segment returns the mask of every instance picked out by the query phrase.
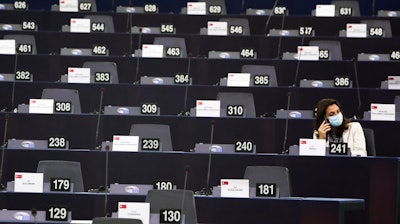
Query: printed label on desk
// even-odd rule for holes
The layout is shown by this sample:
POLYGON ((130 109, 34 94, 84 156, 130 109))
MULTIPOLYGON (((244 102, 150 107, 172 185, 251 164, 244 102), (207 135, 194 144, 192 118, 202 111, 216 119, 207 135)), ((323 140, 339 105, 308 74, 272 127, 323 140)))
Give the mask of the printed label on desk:
POLYGON ((147 58, 163 58, 163 52, 164 46, 162 45, 147 44, 143 44, 142 47, 142 57, 147 58))
POLYGON ((16 53, 16 41, 14 39, 10 40, 6 39, 0 39, 0 54, 13 55, 17 54, 16 53))
POLYGON ((65 178, 53 177, 51 178, 50 179, 50 191, 61 192, 70 192, 71 190, 71 179, 69 178, 65 178))
POLYGON ((230 87, 249 87, 250 85, 250 73, 228 73, 227 82, 227 86, 230 87))
POLYGON ((139 143, 139 136, 129 136, 115 135, 113 136, 112 151, 121 151, 132 152, 136 152, 138 151, 139 143))
POLYGON ((64 222, 68 221, 69 218, 68 209, 66 206, 62 206, 58 205, 56 206, 49 206, 46 210, 46 221, 60 221, 64 222))
POLYGON ((169 180, 158 180, 153 183, 153 189, 160 190, 173 190, 173 182, 169 180))
POLYGON ((181 223, 182 217, 182 213, 180 209, 160 209, 159 216, 160 216, 159 220, 159 224, 160 223, 166 224, 164 223, 172 224, 176 224, 181 223))
POLYGON ((299 155, 314 156, 325 156, 326 154, 326 149, 325 151, 326 145, 326 141, 323 139, 310 139, 300 138, 299 141, 299 155))
POLYGON ((207 24, 207 29, 208 35, 226 36, 227 36, 228 32, 227 22, 213 21, 209 21, 207 24))
POLYGON ((229 117, 243 117, 244 115, 245 110, 243 105, 228 105, 226 109, 227 110, 226 115, 229 117))
POLYGON ((319 47, 317 46, 298 46, 297 50, 298 56, 298 60, 302 60, 317 61, 319 60, 319 47))
POLYGON ((118 202, 118 218, 122 218, 139 219, 144 223, 142 224, 149 224, 150 214, 150 203, 146 202, 118 202))
POLYGON ((220 101, 218 100, 197 100, 196 103, 196 117, 220 117, 220 101))
POLYGON ((400 51, 396 50, 395 50, 391 52, 390 55, 390 60, 395 60, 396 61, 400 60, 400 51))
POLYGON ((190 15, 206 15, 206 2, 187 2, 187 14, 190 15))
POLYGON ((345 76, 335 76, 333 82, 334 80, 334 87, 350 87, 350 78, 345 76))
POLYGON ((30 81, 32 78, 32 74, 28 71, 23 71, 17 70, 15 73, 15 81, 30 81))
POLYGON ((92 3, 90 2, 80 2, 79 5, 79 11, 83 12, 87 12, 92 11, 92 3))
POLYGON ((353 12, 353 8, 349 7, 342 7, 340 8, 339 9, 339 16, 352 16, 353 12))
POLYGON ((29 113, 46 114, 53 114, 54 110, 54 99, 30 99, 29 104, 29 113))
POLYGON ((15 0, 13 6, 14 9, 17 10, 27 10, 28 8, 28 3, 26 1, 22 0, 15 0))
POLYGON ((78 12, 78 0, 59 0, 59 11, 62 12, 78 12))
POLYGON ((163 33, 170 33, 168 34, 174 33, 175 28, 174 25, 175 24, 161 24, 160 27, 160 32, 163 33))
POLYGON ((247 179, 221 179, 220 183, 221 187, 221 197, 225 197, 244 198, 248 198, 249 196, 249 180, 247 179))
POLYGON ((68 74, 67 79, 68 77, 68 83, 90 83, 90 68, 85 68, 69 67, 68 70, 68 74))
POLYGON ((240 140, 235 142, 235 152, 242 153, 242 152, 246 153, 250 153, 254 152, 254 143, 252 141, 246 140, 240 140))
POLYGON ((341 143, 336 143, 330 142, 329 145, 329 154, 332 155, 348 155, 348 144, 343 142, 341 143))
POLYGON ((90 19, 78 18, 71 18, 70 21, 70 32, 86 33, 90 33, 91 29, 91 24, 90 19))
POLYGON ((15 176, 14 182, 15 180, 14 187, 14 192, 28 192, 39 193, 43 193, 43 173, 37 173, 19 172, 15 172, 15 176))
POLYGON ((22 24, 22 30, 36 30, 37 28, 37 24, 33 21, 23 21, 22 24))
POLYGON ((176 73, 174 76, 174 84, 190 84, 190 78, 188 74, 186 73, 176 73))
POLYGON ((157 11, 157 5, 155 4, 145 4, 144 7, 144 12, 147 13, 156 13, 157 11))
POLYGON ((141 141, 141 150, 146 151, 159 151, 161 148, 161 144, 160 139, 150 138, 142 138, 141 141))
POLYGON ((347 24, 346 27, 346 35, 347 37, 358 38, 366 38, 367 36, 367 24, 347 24))
POLYGON ((107 55, 108 51, 108 50, 107 46, 103 45, 93 45, 92 48, 92 54, 95 55, 107 55))
POLYGON ((395 104, 385 104, 371 103, 371 120, 384 121, 395 121, 395 104))
POLYGON ((388 76, 388 89, 393 90, 399 90, 400 88, 400 76, 388 76))
POLYGON ((334 17, 335 15, 335 5, 316 5, 316 12, 315 16, 318 17, 334 17))
POLYGON ((48 139, 48 148, 51 149, 66 149, 67 145, 67 139, 64 137, 54 136, 50 136, 48 139))
POLYGON ((259 197, 276 197, 277 195, 277 188, 275 183, 256 183, 256 196, 259 197))

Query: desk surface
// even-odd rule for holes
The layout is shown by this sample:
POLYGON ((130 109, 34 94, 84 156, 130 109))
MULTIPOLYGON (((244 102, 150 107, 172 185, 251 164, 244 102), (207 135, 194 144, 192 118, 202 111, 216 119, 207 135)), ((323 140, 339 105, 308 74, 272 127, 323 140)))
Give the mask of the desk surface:
MULTIPOLYGON (((210 185, 218 185, 221 178, 242 178, 246 167, 252 165, 267 165, 284 166, 289 167, 293 196, 298 197, 360 198, 365 199, 367 216, 371 223, 395 223, 398 218, 398 213, 400 197, 399 188, 400 179, 399 158, 386 158, 314 157, 275 155, 229 155, 213 154, 211 166, 210 185)), ((187 189, 198 191, 206 185, 208 154, 184 153, 128 153, 110 152, 109 157, 109 183, 122 183, 152 184, 156 180, 171 180, 182 190, 186 165, 190 166, 187 189)), ((105 184, 105 152, 89 151, 73 151, 25 150, 7 150, 5 156, 3 181, 12 181, 14 172, 19 171, 35 172, 38 161, 48 159, 81 161, 85 189, 94 188, 105 184)))
MULTIPOLYGON (((316 224, 322 222, 326 224, 364 223, 366 219, 364 199, 328 198, 254 198, 250 199, 228 198, 218 198, 212 197, 196 196, 195 199, 198 221, 200 223, 259 223, 264 221, 271 224, 285 223, 286 224, 316 224), (316 211, 318 211, 318 217, 314 216, 316 211)), ((70 194, 54 193, 46 193, 42 194, 34 193, 20 193, 2 192, 0 195, 1 207, 13 210, 30 210, 35 207, 38 210, 44 210, 49 205, 64 205, 68 207, 72 213, 72 219, 91 219, 94 217, 104 216, 104 202, 105 194, 87 193, 74 193, 70 194)), ((144 201, 145 196, 125 195, 107 195, 107 212, 109 213, 118 211, 118 202, 122 201, 127 202, 137 202, 144 201)))

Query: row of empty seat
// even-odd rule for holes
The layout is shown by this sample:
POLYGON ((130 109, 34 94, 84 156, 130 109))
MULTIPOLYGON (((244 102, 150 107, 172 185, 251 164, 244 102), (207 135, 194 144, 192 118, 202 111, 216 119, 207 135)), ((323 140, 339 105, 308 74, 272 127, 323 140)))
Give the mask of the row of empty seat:
MULTIPOLYGON (((285 52, 297 52, 297 46, 317 46, 322 50, 327 51, 326 56, 321 55, 318 60, 336 60, 334 61, 349 60, 355 58, 362 61, 382 61, 398 60, 397 51, 394 40, 389 40, 386 42, 382 41, 381 50, 374 50, 367 46, 354 48, 349 48, 356 43, 369 43, 374 41, 368 40, 336 40, 313 38, 309 40, 287 40, 267 39, 263 37, 257 37, 250 39, 256 41, 256 43, 244 43, 245 39, 240 40, 239 46, 232 46, 233 42, 239 40, 233 39, 227 39, 225 43, 220 39, 213 37, 204 37, 203 39, 192 36, 184 37, 149 37, 148 40, 140 40, 134 43, 124 42, 128 46, 139 46, 151 44, 164 46, 162 57, 171 58, 187 58, 188 56, 196 58, 227 59, 246 59, 251 60, 267 58, 272 59, 277 56, 284 59, 296 60, 299 58, 285 57, 285 52), (386 57, 369 59, 360 57, 359 54, 386 54, 386 57), (209 45, 205 42, 211 40, 224 45, 220 46, 209 45), (278 46, 279 48, 272 46, 277 40, 289 45, 278 46), (179 49, 177 54, 169 52, 176 49, 179 49), (188 50, 186 42, 191 43, 188 50), (198 44, 203 45, 200 50, 198 44), (263 45, 267 43, 268 47, 263 45)), ((40 41, 45 50, 38 49, 34 35, 8 34, 4 34, 4 40, 15 40, 17 49, 15 53, 34 55, 41 51, 41 54, 56 54, 74 56, 108 56, 112 53, 113 56, 124 56, 129 54, 129 50, 134 50, 133 55, 137 57, 150 57, 143 54, 143 49, 123 49, 126 51, 117 53, 114 49, 121 47, 114 43, 110 43, 110 45, 99 43, 94 39, 83 47, 63 45, 52 40, 47 36, 43 36, 40 41), (49 49, 48 46, 43 45, 46 41, 60 46, 58 49, 49 49)), ((74 39, 80 39, 77 35, 74 39)))
MULTIPOLYGON (((32 158, 31 162, 18 164, 13 162, 16 154, 39 155, 39 160, 58 159, 57 161, 40 161, 36 171, 45 173, 45 183, 52 177, 72 178, 75 192, 66 193, 83 199, 86 194, 78 194, 94 187, 94 192, 103 192, 105 197, 105 212, 113 212, 106 207, 109 185, 117 182, 121 184, 148 184, 156 178, 185 178, 184 184, 177 187, 191 190, 149 191, 144 201, 150 202, 150 213, 159 213, 162 208, 182 209, 186 223, 198 223, 195 201, 206 198, 192 194, 202 182, 207 152, 210 170, 223 170, 224 175, 217 175, 208 170, 207 188, 212 187, 222 178, 229 178, 229 171, 241 167, 233 176, 248 179, 251 189, 260 183, 272 183, 277 185, 280 197, 304 196, 311 197, 326 196, 327 188, 311 185, 308 180, 319 179, 311 174, 307 181, 299 179, 299 170, 280 167, 271 167, 267 165, 292 166, 296 164, 307 169, 314 166, 302 157, 274 156, 269 162, 255 152, 285 152, 289 144, 297 143, 300 136, 312 136, 313 107, 319 98, 334 97, 343 103, 345 115, 349 117, 362 110, 368 110, 370 103, 381 102, 400 104, 400 98, 396 90, 379 89, 381 82, 389 81, 387 75, 396 75, 398 64, 389 54, 397 52, 398 21, 395 11, 380 11, 376 17, 360 17, 364 6, 357 1, 328 1, 336 6, 334 18, 318 18, 312 11, 316 6, 308 8, 309 2, 303 2, 307 12, 301 16, 292 16, 298 9, 291 3, 275 1, 277 7, 246 9, 249 4, 242 0, 242 15, 229 15, 229 1, 217 0, 206 1, 205 16, 189 16, 186 3, 175 7, 183 14, 162 14, 164 1, 150 5, 116 7, 117 3, 107 12, 101 12, 102 2, 78 0, 78 5, 85 2, 87 7, 72 13, 59 12, 60 6, 53 6, 49 12, 11 10, 10 5, 5 4, 0 35, 3 39, 17 39, 17 45, 31 50, 30 54, 0 55, 6 65, 0 72, 4 79, 0 84, 2 117, 0 124, 6 126, 6 134, 0 127, 0 133, 10 140, 6 151, 5 172, 24 170, 35 172, 36 158, 32 158), (52 99, 69 104, 73 110, 47 115, 29 113, 28 99, 52 99), (75 150, 48 151, 47 146, 25 148, 21 145, 50 137, 66 137, 75 150), (221 99, 220 118, 196 118, 196 100, 221 99), (113 135, 139 136, 138 153, 113 153, 113 135), (213 151, 224 150, 238 140, 255 142, 258 148, 252 154, 234 155, 214 155, 213 151), (227 22, 227 28, 238 28, 241 35, 207 36, 207 21, 227 22), (315 46, 328 54, 317 61, 298 61, 297 46, 315 46), (70 18, 87 18, 97 26, 87 34, 71 33, 70 18), (357 39, 347 38, 343 31, 348 23, 368 23, 366 38, 357 39), (69 82, 67 73, 74 68, 90 68, 90 80, 84 84, 69 82), (249 73, 249 87, 231 87, 228 79, 229 73, 249 73), (146 58, 142 44, 160 44, 164 46, 163 58, 146 58), (162 145, 155 152, 143 153, 143 139, 156 140, 162 145), (187 171, 179 173, 181 163, 193 165, 193 173, 187 187, 187 171), (36 29, 19 31, 23 21, 36 21, 36 29), (30 71, 33 75, 29 79, 15 80, 17 71, 30 71), (150 114, 140 113, 142 103, 155 107, 157 112, 150 114), (345 88, 334 85, 334 78, 348 78, 349 84, 345 88), (255 56, 248 59, 239 55, 244 48, 255 51, 255 56), (106 47, 103 55, 93 55, 93 45, 106 47), (85 185, 81 172, 81 165, 91 185, 101 183, 102 187, 85 185), (310 191, 290 186, 292 177, 310 191), (173 24, 171 33, 161 33, 161 25, 170 25, 173 24), (180 55, 167 55, 167 48, 179 49, 180 55), (268 85, 256 85, 256 79, 267 77, 268 85), (242 114, 229 114, 229 107, 241 108, 242 114), (183 75, 184 83, 175 83, 176 73, 183 75), (18 42, 21 34, 32 42, 18 42), (106 152, 86 151, 78 149, 100 149, 106 152), (216 162, 221 158, 232 158, 225 163, 216 162), (306 36, 300 32, 302 28, 307 30, 306 36), (104 164, 93 162, 105 159, 104 164), (192 151, 187 145, 195 144, 192 151), (203 151, 203 155, 190 153, 203 151), (243 166, 248 167, 242 176, 243 166), (80 164, 77 160, 91 162, 80 164)), ((392 218, 398 206, 388 199, 386 211, 377 212, 375 208, 384 204, 377 195, 374 173, 388 170, 379 166, 360 165, 355 170, 344 167, 345 172, 337 171, 342 175, 320 175, 321 181, 333 180, 326 185, 341 183, 332 195, 339 197, 360 197, 364 199, 366 211, 361 211, 363 220, 385 222, 386 218, 379 218, 379 213, 392 218), (349 193, 349 184, 358 179, 362 182, 367 179, 370 183, 354 193, 349 193), (369 168, 352 176, 360 167, 369 168)), ((387 143, 398 142, 394 135, 381 132, 386 129, 397 130, 397 122, 377 122, 362 120, 369 156, 392 154, 397 156, 397 152, 379 148, 391 148, 387 143), (379 138, 374 145, 374 126, 379 138)), ((92 223, 141 223, 141 220, 101 219, 94 218, 92 223)), ((336 158, 357 164, 365 158, 336 158)), ((316 160, 316 164, 323 167, 328 160, 316 160)), ((7 181, 12 181, 13 174, 6 173, 7 181)), ((382 186, 393 185, 382 179, 382 186)), ((214 188, 214 196, 218 197, 218 188, 214 188)), ((209 215, 214 216, 219 211, 212 211, 209 215)), ((43 197, 52 197, 46 191, 43 197)))

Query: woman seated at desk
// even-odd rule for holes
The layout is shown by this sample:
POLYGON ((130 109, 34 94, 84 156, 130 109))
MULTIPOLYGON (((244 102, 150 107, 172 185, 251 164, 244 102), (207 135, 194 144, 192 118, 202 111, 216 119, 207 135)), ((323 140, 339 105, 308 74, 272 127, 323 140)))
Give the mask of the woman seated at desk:
POLYGON ((332 143, 346 143, 350 151, 351 156, 367 156, 365 136, 362 128, 359 122, 352 122, 347 118, 343 116, 341 107, 338 101, 333 99, 322 99, 317 103, 315 112, 316 114, 314 121, 314 133, 313 135, 314 139, 326 139, 327 145, 328 146, 332 143))

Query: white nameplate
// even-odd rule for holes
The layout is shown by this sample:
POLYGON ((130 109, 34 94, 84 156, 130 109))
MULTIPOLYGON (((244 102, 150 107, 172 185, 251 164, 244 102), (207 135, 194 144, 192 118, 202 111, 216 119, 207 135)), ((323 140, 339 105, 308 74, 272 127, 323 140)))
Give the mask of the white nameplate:
POLYGON ((317 46, 298 46, 297 51, 298 56, 298 60, 314 61, 318 61, 319 59, 319 47, 317 46))
POLYGON ((46 114, 53 114, 54 110, 54 99, 30 99, 29 102, 29 113, 46 114))
POLYGON ((90 68, 83 68, 69 67, 68 70, 68 74, 67 79, 68 77, 68 83, 90 83, 90 68))
POLYGON ((114 135, 113 138, 112 151, 118 151, 133 152, 137 152, 139 147, 139 136, 130 136, 114 135))
POLYGON ((388 76, 388 89, 393 90, 399 90, 400 88, 400 76, 388 76))
POLYGON ((86 33, 90 33, 91 29, 90 30, 91 24, 90 19, 78 18, 71 18, 70 21, 70 32, 86 33))
POLYGON ((213 21, 209 21, 207 24, 207 29, 208 35, 226 36, 227 36, 228 32, 227 26, 227 22, 213 21))
POLYGON ((59 0, 59 11, 62 12, 78 12, 78 0, 59 0))
POLYGON ((220 101, 218 100, 196 100, 196 117, 220 117, 220 101))
POLYGON ((380 121, 395 121, 395 104, 383 104, 371 103, 371 120, 380 121))
POLYGON ((220 186, 221 184, 221 197, 225 197, 244 198, 249 198, 249 180, 247 179, 221 179, 220 186))
POLYGON ((190 15, 206 15, 206 2, 187 2, 187 14, 190 15))
POLYGON ((366 38, 367 36, 367 24, 347 24, 346 27, 346 37, 359 38, 366 38))
POLYGON ((39 193, 43 193, 43 173, 35 173, 19 172, 15 172, 14 187, 14 192, 28 192, 39 193))
POLYGON ((143 44, 142 47, 142 57, 149 58, 163 58, 163 52, 164 46, 162 45, 147 44, 143 44))
POLYGON ((150 220, 150 203, 144 202, 118 202, 118 218, 122 218, 139 219, 141 220, 143 224, 149 224, 150 220))
POLYGON ((323 139, 310 139, 300 138, 299 141, 299 155, 314 156, 325 156, 326 154, 326 141, 323 139))
POLYGON ((0 54, 15 55, 16 53, 16 43, 14 39, 9 40, 7 39, 3 39, 1 40, 0 41, 0 54))
POLYGON ((249 87, 250 85, 250 73, 228 73, 227 82, 227 86, 230 87, 249 87))
POLYGON ((315 16, 318 17, 334 17, 335 15, 335 5, 316 5, 316 12, 315 16))

